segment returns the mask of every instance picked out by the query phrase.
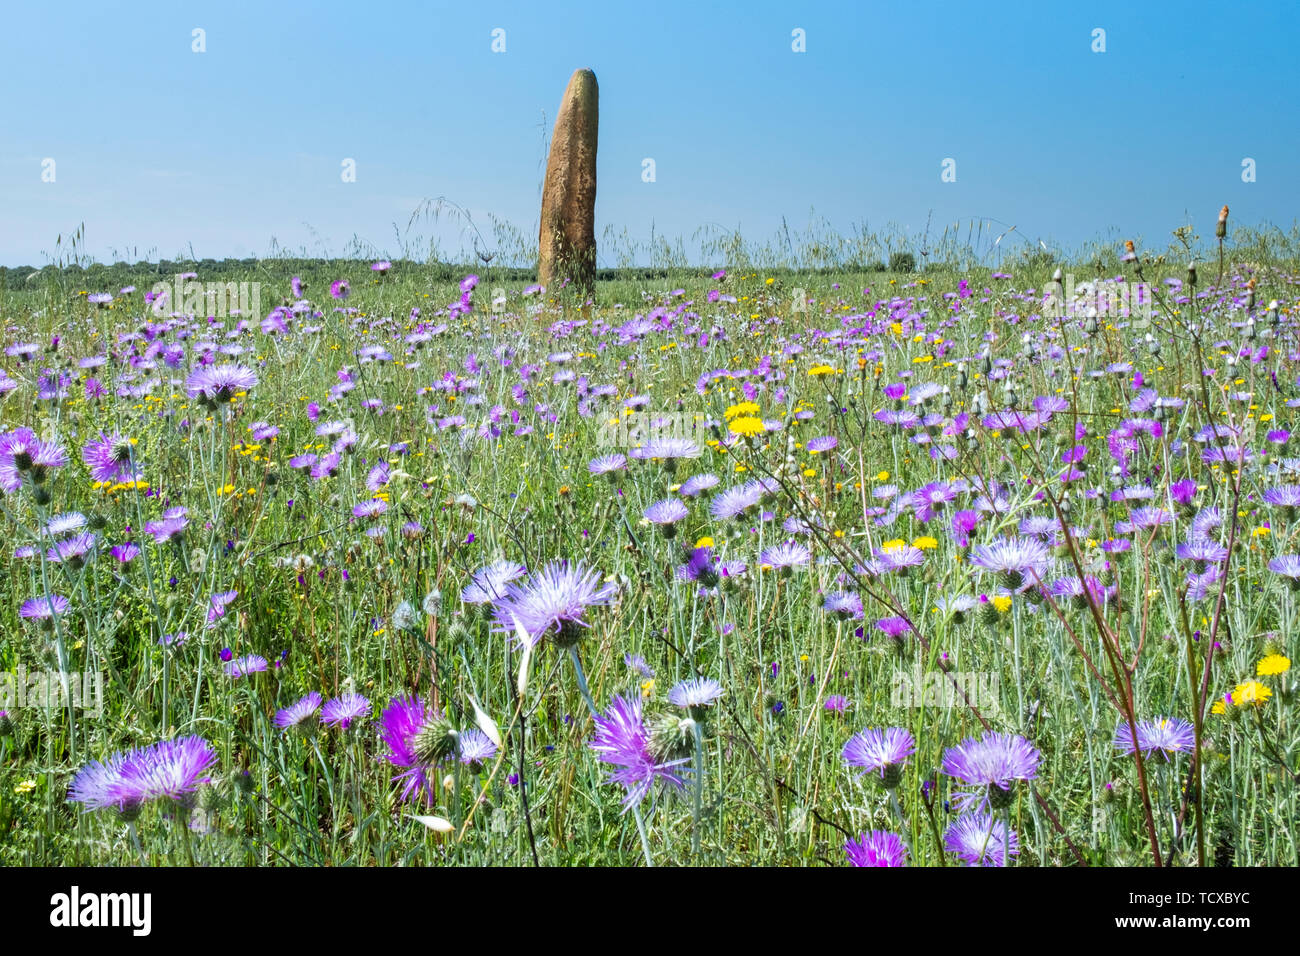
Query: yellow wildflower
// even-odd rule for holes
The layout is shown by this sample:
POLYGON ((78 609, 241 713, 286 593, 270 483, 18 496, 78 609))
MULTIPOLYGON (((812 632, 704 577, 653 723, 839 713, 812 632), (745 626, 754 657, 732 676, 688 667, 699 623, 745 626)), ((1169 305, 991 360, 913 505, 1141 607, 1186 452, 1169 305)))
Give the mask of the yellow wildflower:
POLYGON ((1272 695, 1272 690, 1260 682, 1251 680, 1239 685, 1233 690, 1231 697, 1233 705, 1240 707, 1250 704, 1261 707, 1272 695))
POLYGON ((735 419, 729 423, 729 430, 733 433, 745 436, 752 436, 762 434, 766 431, 766 427, 761 419, 753 416, 744 416, 735 419))
POLYGON ((728 407, 725 411, 725 417, 729 420, 741 415, 749 416, 756 415, 760 412, 760 407, 757 403, 746 401, 728 407))
POLYGON ((1274 653, 1267 656, 1260 661, 1257 666, 1257 676, 1275 676, 1286 672, 1290 666, 1290 660, 1283 655, 1274 653))

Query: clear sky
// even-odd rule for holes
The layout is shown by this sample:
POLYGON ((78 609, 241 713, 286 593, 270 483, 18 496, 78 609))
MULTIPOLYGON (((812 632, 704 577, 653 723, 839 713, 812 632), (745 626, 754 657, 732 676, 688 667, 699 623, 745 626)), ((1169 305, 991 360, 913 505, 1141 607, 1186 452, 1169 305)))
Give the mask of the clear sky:
MULTIPOLYGON (((815 214, 843 232, 859 223, 919 232, 927 225, 988 216, 1068 247, 1104 236, 1133 236, 1163 248, 1173 228, 1189 221, 1206 236, 1222 203, 1231 204, 1234 223, 1292 225, 1300 213, 1300 69, 1295 64, 1300 6, 1292 2, 1066 3, 1002 2, 589 2, 463 3, 73 2, 9 4, 0 31, 0 265, 45 264, 58 237, 85 223, 88 251, 100 260, 264 255, 273 243, 314 255, 341 254, 356 235, 376 257, 402 254, 398 235, 421 200, 445 195, 483 220, 489 212, 536 236, 544 118, 550 126, 571 71, 590 66, 601 85, 597 227, 685 237, 709 223, 765 240, 786 220, 798 230, 815 214), (342 161, 356 162, 356 182, 341 182, 342 161), (1256 182, 1242 182, 1242 160, 1255 160, 1256 182), (505 53, 492 52, 493 29, 505 30, 505 53), (946 158, 955 160, 956 182, 940 181, 946 158), (202 28, 207 52, 193 53, 193 29, 202 28), (655 182, 641 180, 644 158, 655 160, 655 182), (804 30, 806 53, 792 51, 794 29, 804 30), (1093 53, 1095 28, 1105 29, 1105 53, 1093 53)), ((413 234, 438 236, 447 255, 470 243, 445 223, 413 226, 413 234)))

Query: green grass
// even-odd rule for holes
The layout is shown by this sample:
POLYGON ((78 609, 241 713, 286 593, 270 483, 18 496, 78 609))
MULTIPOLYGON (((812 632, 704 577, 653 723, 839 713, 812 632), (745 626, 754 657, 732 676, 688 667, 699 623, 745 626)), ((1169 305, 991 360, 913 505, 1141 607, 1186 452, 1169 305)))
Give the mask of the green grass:
MULTIPOLYGON (((1012 290, 1047 289, 1055 262, 1004 259, 1013 280, 990 279, 997 267, 932 268, 915 275, 807 266, 733 269, 723 284, 683 266, 600 280, 589 309, 570 294, 547 295, 543 317, 529 316, 525 274, 482 268, 475 309, 413 357, 392 340, 458 297, 461 270, 399 261, 390 276, 373 281, 366 262, 266 262, 199 269, 201 281, 260 281, 265 315, 300 274, 325 313, 321 332, 280 341, 253 331, 237 339, 261 381, 227 407, 206 411, 167 379, 189 375, 197 334, 186 340, 183 367, 137 373, 164 380, 141 397, 115 397, 121 365, 81 371, 76 358, 129 347, 117 338, 146 324, 141 296, 159 276, 130 266, 4 274, 0 297, 7 344, 60 337, 58 353, 2 363, 21 385, 0 404, 4 424, 58 436, 73 460, 47 482, 52 500, 40 504, 28 488, 1 498, 10 545, 0 557, 0 672, 52 668, 104 673, 104 712, 11 708, 12 732, 0 739, 0 864, 532 865, 598 865, 634 865, 645 856, 635 820, 589 747, 593 727, 569 658, 548 641, 538 646, 520 706, 518 653, 458 596, 476 568, 503 556, 537 569, 550 559, 585 560, 622 587, 614 606, 591 609, 579 654, 597 709, 631 690, 659 713, 676 681, 703 674, 726 687, 704 735, 705 785, 697 813, 692 785, 642 804, 648 850, 657 864, 843 865, 845 837, 877 828, 902 834, 917 865, 939 865, 950 780, 936 773, 945 750, 982 729, 968 706, 892 707, 895 673, 939 670, 997 676, 997 706, 982 708, 992 728, 1026 735, 1042 753, 1035 792, 1021 784, 1009 815, 1022 847, 1015 865, 1152 864, 1150 836, 1134 761, 1111 746, 1119 715, 1102 684, 1133 701, 1138 719, 1205 711, 1199 835, 1192 800, 1173 862, 1295 865, 1296 740, 1289 674, 1261 679, 1275 692, 1268 704, 1211 716, 1199 690, 1211 633, 1222 649, 1209 660, 1208 697, 1217 698, 1251 676, 1268 649, 1296 658, 1295 598, 1265 566, 1272 556, 1297 552, 1295 520, 1260 503, 1262 489, 1283 482, 1264 466, 1291 453, 1253 441, 1261 456, 1239 474, 1170 451, 1209 420, 1242 423, 1249 412, 1292 427, 1295 261, 1267 245, 1231 249, 1225 286, 1256 268, 1258 311, 1281 299, 1280 344, 1263 363, 1240 362, 1233 387, 1219 339, 1241 343, 1243 310, 1213 294, 1203 301, 1205 365, 1220 369, 1203 393, 1186 311, 1166 299, 1158 357, 1128 327, 1106 321, 1090 340, 1074 322, 1053 338, 1089 370, 1131 360, 1160 395, 1186 398, 1134 466, 1162 495, 1172 475, 1204 485, 1197 502, 1240 514, 1222 600, 1182 601, 1186 567, 1172 557, 1189 518, 1145 536, 1102 577, 1120 596, 1102 612, 1133 672, 1117 680, 1090 609, 1014 598, 1009 610, 957 620, 934 609, 937 597, 994 592, 948 538, 947 513, 928 525, 905 513, 887 529, 863 519, 874 488, 960 478, 998 480, 1013 488, 1010 514, 980 523, 976 544, 1052 508, 1032 496, 1059 471, 1076 423, 1088 427, 1088 485, 1111 491, 1106 435, 1127 416, 1131 376, 1073 377, 1064 362, 1029 358, 1020 339, 1031 307, 1012 290), (501 728, 504 760, 454 774, 433 808, 400 803, 375 730, 282 733, 270 717, 309 691, 365 693, 378 714, 394 696, 432 693, 459 727, 474 725, 473 699, 501 728), (878 389, 902 372, 952 388, 952 418, 986 388, 976 361, 959 389, 957 359, 975 355, 992 329, 992 359, 1013 358, 1019 402, 1058 392, 1072 404, 1039 439, 1012 440, 982 428, 945 463, 871 416, 891 404, 878 389), (657 464, 633 462, 619 483, 591 477, 586 464, 600 453, 622 398, 650 395, 649 410, 726 423, 726 409, 744 400, 740 378, 695 388, 702 372, 754 368, 766 354, 782 374, 756 397, 763 418, 788 420, 787 429, 687 463, 672 477, 657 464), (185 830, 173 809, 149 805, 133 824, 66 802, 71 775, 114 751, 192 732, 210 741, 220 758, 185 830), (720 523, 698 499, 674 541, 640 522, 641 512, 691 473, 710 469, 728 486, 759 475, 780 478, 773 523, 720 523), (962 278, 974 289, 941 357, 910 319, 841 351, 808 328, 837 332, 881 298, 910 297, 936 321, 962 278), (843 763, 840 750, 859 729, 906 726, 918 742, 893 801, 843 763), (12 556, 54 514, 80 510, 99 526, 101 553, 82 569, 12 556), (624 346, 584 325, 561 342, 546 332, 561 317, 620 325, 681 287, 698 317, 624 346), (79 450, 101 430, 129 435, 150 491, 93 489, 79 450), (360 438, 333 478, 315 482, 286 462, 322 441, 304 411, 317 401, 322 421, 353 418, 360 438), (706 536, 750 571, 709 599, 673 575, 685 544, 706 536), (788 537, 779 526, 791 514, 820 522, 812 564, 787 577, 758 569, 758 551, 788 537), (920 569, 868 581, 853 569, 888 539, 935 538, 920 569), (579 415, 573 385, 550 384, 549 352, 574 351, 576 372, 619 393, 592 418, 579 415), (370 540, 350 514, 380 458, 394 462, 382 537, 370 540), (429 403, 476 423, 496 403, 507 409, 500 438, 462 440, 425 422, 429 403), (424 390, 473 354, 480 364, 480 407, 424 390), (191 508, 184 546, 154 546, 141 527, 175 503, 191 508), (23 600, 53 591, 73 601, 55 633, 18 618, 23 600), (237 682, 223 675, 217 654, 225 648, 283 661, 281 667, 237 682), (821 611, 822 591, 860 590, 866 619, 841 623, 821 611), (38 369, 64 366, 75 377, 64 402, 37 400, 38 369), (357 321, 332 312, 329 281, 349 278, 357 321), (234 589, 240 596, 213 629, 204 628, 207 596, 234 589), (903 613, 917 630, 899 643, 882 636, 873 622, 903 613), (128 537, 145 551, 122 575, 106 549, 128 537), (510 395, 524 361, 542 366, 522 404, 510 395), (253 449, 247 427, 257 420, 279 425, 280 436, 253 449), (357 349, 385 343, 399 362, 358 363, 357 349), (648 685, 624 666, 624 654, 642 655, 657 673, 648 685), (335 404, 326 395, 347 365, 358 386, 335 404), (140 289, 99 310, 80 293, 140 289), (456 825, 450 836, 427 829, 409 815, 436 814, 456 825), (80 380, 99 373, 110 396, 87 401, 80 380), (813 457, 802 442, 833 433, 839 448, 813 457), (165 655, 158 637, 184 629, 191 640, 165 655), (725 327, 704 346, 681 326, 725 327), (393 626, 402 601, 415 607, 415 626, 393 626), (853 701, 844 715, 822 709, 830 693, 853 701), (794 288, 816 300, 807 314, 791 311, 794 288), (508 293, 505 312, 487 312, 495 287, 508 293), (510 408, 536 430, 515 438, 510 408), (418 542, 400 534, 410 519, 426 528, 418 542), (518 350, 507 370, 493 354, 502 345, 518 350), (737 296, 737 304, 707 302, 710 288, 737 296), (385 402, 382 417, 359 407, 366 397, 385 402), (519 798, 520 742, 529 813, 519 798), (802 406, 816 410, 809 424, 789 420, 802 406), (409 456, 388 455, 392 442, 410 442, 409 456)), ((1190 761, 1184 753, 1170 767, 1144 762, 1156 836, 1166 856, 1190 761)), ((1074 495, 1069 521, 1090 528, 1076 549, 1088 566, 1126 505, 1074 495)), ((1143 266, 1148 281, 1185 277, 1183 259, 1170 253, 1143 266)), ((1073 267, 1080 280, 1123 270, 1110 255, 1073 267)), ((1201 290, 1215 282, 1216 262, 1202 257, 1201 290)), ((1004 403, 997 385, 986 391, 990 411, 1004 403)))

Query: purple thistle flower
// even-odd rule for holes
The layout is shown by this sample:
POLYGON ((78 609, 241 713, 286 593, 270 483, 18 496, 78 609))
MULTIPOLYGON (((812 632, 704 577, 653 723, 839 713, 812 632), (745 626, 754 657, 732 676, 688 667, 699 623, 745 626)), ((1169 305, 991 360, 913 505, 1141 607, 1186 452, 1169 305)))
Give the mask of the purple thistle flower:
POLYGON ((43 621, 51 621, 56 616, 64 614, 70 608, 70 602, 67 598, 57 594, 53 594, 48 596, 30 599, 24 602, 20 609, 20 616, 27 619, 43 621))
POLYGON ((1197 537, 1184 543, 1180 543, 1175 550, 1176 557, 1181 560, 1195 561, 1202 565, 1216 564, 1225 560, 1229 554, 1228 548, 1209 538, 1197 537))
POLYGON ((999 574, 1007 587, 1013 589, 1021 587, 1034 571, 1041 578, 1050 564, 1049 548, 1042 542, 1033 538, 1000 538, 989 545, 977 547, 972 555, 971 564, 983 570, 999 574))
POLYGON ((653 524, 669 528, 677 522, 687 518, 689 514, 687 507, 679 500, 675 498, 669 498, 654 503, 645 510, 643 515, 645 519, 653 524))
POLYGON ((640 803, 657 782, 683 789, 685 782, 674 769, 685 763, 687 758, 663 762, 656 759, 651 752, 651 735, 643 720, 640 694, 632 694, 625 697, 615 697, 606 713, 595 718, 595 734, 589 745, 601 762, 611 764, 618 768, 610 773, 608 782, 621 784, 627 792, 623 802, 626 810, 640 803))
POLYGON ((84 804, 83 812, 110 807, 123 808, 123 800, 120 789, 122 767, 126 759, 125 753, 117 752, 104 761, 91 761, 79 770, 70 784, 67 800, 84 804))
POLYGON ((944 834, 944 847, 970 866, 1002 867, 1006 857, 1019 855, 1018 837, 1014 830, 1008 832, 1004 822, 996 820, 990 813, 978 813, 961 816, 948 827, 944 834))
POLYGON ((341 730, 347 730, 353 722, 362 719, 370 713, 371 705, 369 700, 360 694, 350 693, 327 701, 321 711, 320 722, 328 726, 336 726, 341 730))
POLYGON ((1266 489, 1262 495, 1263 502, 1271 506, 1292 509, 1300 508, 1300 485, 1289 484, 1266 489))
POLYGON ((758 505, 762 498, 763 489, 755 484, 750 483, 745 485, 728 488, 714 497, 710 504, 710 512, 713 517, 720 520, 739 518, 748 510, 758 505))
POLYGON ((720 573, 713 563, 712 549, 706 546, 693 549, 686 563, 676 568, 676 575, 679 580, 699 582, 704 587, 711 588, 717 585, 720 573))
POLYGON ((1222 579, 1223 575, 1221 568, 1217 566, 1212 566, 1201 573, 1189 573, 1186 578, 1188 599, 1194 601, 1203 600, 1209 596, 1214 585, 1222 579))
POLYGON ((887 636, 896 640, 900 639, 913 628, 905 617, 891 616, 877 621, 875 626, 887 636))
POLYGON ((52 537, 58 537, 80 529, 87 525, 88 519, 81 512, 66 512, 51 518, 47 524, 45 532, 52 537))
POLYGON ((856 839, 850 839, 843 845, 850 865, 857 867, 901 867, 905 865, 907 857, 907 850, 900 836, 886 831, 875 830, 862 834, 856 839))
POLYGON ((384 756, 392 766, 406 768, 391 779, 395 782, 404 781, 404 786, 398 800, 407 801, 413 794, 422 793, 427 804, 434 802, 436 782, 433 769, 439 758, 454 752, 455 738, 440 714, 427 706, 421 697, 394 698, 381 716, 381 737, 388 750, 384 756))
POLYGON ((173 740, 162 741, 140 750, 128 754, 122 765, 118 783, 112 788, 123 805, 132 805, 158 798, 165 798, 189 804, 191 794, 202 784, 210 780, 205 772, 217 759, 216 751, 202 738, 194 735, 173 740))
POLYGON ((819 453, 835 449, 838 445, 838 439, 834 436, 825 436, 821 437, 816 437, 808 440, 805 447, 811 453, 819 453))
POLYGON ((643 446, 632 450, 631 457, 640 460, 658 459, 668 461, 685 458, 698 458, 702 453, 700 446, 693 440, 681 438, 653 438, 643 446))
POLYGON ((718 485, 719 477, 709 473, 702 473, 690 477, 679 487, 679 494, 685 497, 694 497, 718 485))
POLYGON ((349 281, 345 280, 336 280, 330 284, 330 293, 333 298, 341 300, 345 300, 350 294, 350 286, 349 281))
POLYGON ((509 583, 504 595, 495 602, 497 629, 515 633, 522 627, 523 635, 520 639, 532 646, 547 635, 563 647, 571 646, 581 637, 581 629, 589 626, 582 616, 588 607, 609 604, 617 592, 617 585, 612 583, 601 585, 601 574, 580 562, 573 566, 561 561, 552 561, 522 584, 509 583))
POLYGON ((228 402, 237 392, 246 391, 259 384, 257 375, 250 369, 234 364, 204 366, 192 373, 187 380, 186 387, 191 399, 205 399, 211 403, 228 402))
POLYGON ((849 699, 843 695, 836 694, 827 696, 823 706, 824 710, 840 714, 844 713, 850 705, 849 699))
POLYGON ((269 666, 267 660, 260 655, 250 654, 227 662, 224 667, 224 673, 228 676, 236 679, 256 673, 265 672, 269 666))
POLYGON ((334 476, 341 462, 341 455, 337 452, 332 452, 320 458, 312 467, 310 471, 311 478, 318 480, 334 476))
POLYGON ((141 552, 140 548, 132 542, 127 542, 112 547, 110 552, 115 559, 122 565, 127 565, 138 556, 141 552))
POLYGON ((1087 606, 1089 593, 1098 605, 1103 605, 1112 600, 1117 592, 1117 586, 1106 586, 1099 579, 1092 575, 1085 575, 1086 584, 1075 575, 1070 575, 1054 580, 1047 588, 1047 592, 1054 598, 1070 599, 1081 609, 1087 606))
POLYGON ((1168 524, 1173 521, 1173 515, 1167 510, 1154 507, 1142 507, 1133 509, 1127 523, 1131 531, 1154 528, 1168 524))
POLYGON ((616 453, 599 457, 589 462, 589 472, 594 475, 612 475, 625 469, 627 460, 624 455, 616 453))
POLYGON ((908 501, 920 521, 925 522, 932 520, 945 505, 956 499, 957 491, 951 484, 943 482, 931 482, 909 495, 908 501))
POLYGON ((775 570, 788 573, 798 566, 807 565, 811 557, 811 551, 804 545, 798 542, 788 541, 762 551, 760 555, 760 563, 775 570))
POLYGON ((319 693, 312 691, 293 704, 286 708, 279 710, 274 717, 274 722, 278 727, 285 728, 299 725, 314 714, 321 705, 322 699, 319 693))
POLYGON ((970 535, 977 525, 981 516, 979 512, 974 510, 960 510, 953 513, 951 519, 952 537, 954 542, 958 547, 965 548, 970 546, 970 535))
POLYGON ((228 605, 238 597, 238 591, 232 591, 216 593, 210 597, 207 615, 207 625, 210 629, 218 619, 224 616, 228 605))
POLYGON ((1170 485, 1169 491, 1172 502, 1181 506, 1190 506, 1197 490, 1197 483, 1191 479, 1184 479, 1170 485))
POLYGON ((905 545, 901 547, 876 549, 873 554, 872 570, 876 573, 887 573, 897 571, 906 573, 907 569, 923 564, 925 559, 923 550, 912 545, 905 545))
POLYGON ((188 520, 184 515, 170 517, 164 516, 163 520, 146 522, 145 531, 152 536, 157 544, 163 544, 178 538, 188 525, 188 520))
POLYGON ((477 728, 471 727, 460 732, 458 743, 458 760, 475 773, 480 772, 484 764, 491 760, 498 753, 498 747, 485 732, 477 728))
POLYGON ((696 677, 679 682, 669 692, 668 699, 673 705, 690 711, 694 714, 711 706, 724 695, 724 689, 720 683, 710 678, 696 677))
POLYGON ((1286 579, 1286 583, 1293 589, 1300 590, 1300 555, 1282 555, 1269 561, 1268 566, 1269 570, 1286 579))
POLYGON ((884 787, 891 789, 900 783, 904 761, 915 753, 915 742, 910 732, 903 728, 892 727, 883 729, 867 729, 853 736, 843 748, 842 759, 851 766, 861 768, 863 777, 871 773, 878 773, 884 787))
POLYGON ((388 508, 387 502, 380 498, 372 498, 355 505, 352 511, 353 517, 368 519, 373 519, 385 513, 388 508))
POLYGON ((823 606, 824 611, 836 615, 839 619, 845 620, 863 617, 864 610, 860 596, 855 592, 833 592, 826 595, 823 606))
POLYGON ((1141 749, 1148 758, 1156 751, 1167 760, 1175 753, 1192 751, 1195 741, 1194 728, 1190 723, 1176 718, 1158 718, 1137 722, 1137 745, 1135 749, 1132 730, 1126 720, 1118 724, 1114 737, 1114 745, 1116 749, 1132 755, 1136 749, 1141 749))
POLYGON ((979 788, 956 793, 954 801, 963 809, 974 803, 981 810, 991 804, 995 810, 1009 805, 1015 780, 1034 780, 1041 755, 1027 740, 1017 735, 986 731, 981 738, 969 738, 945 752, 941 767, 943 773, 958 778, 971 788, 979 788))
POLYGON ((508 585, 527 573, 524 565, 514 561, 502 560, 481 568, 473 574, 471 583, 461 591, 461 600, 467 604, 478 605, 492 603, 505 596, 508 585))
POLYGON ((88 467, 93 480, 99 482, 134 481, 142 477, 132 469, 131 442, 116 431, 109 437, 101 432, 96 440, 90 442, 84 446, 82 453, 83 460, 88 467))

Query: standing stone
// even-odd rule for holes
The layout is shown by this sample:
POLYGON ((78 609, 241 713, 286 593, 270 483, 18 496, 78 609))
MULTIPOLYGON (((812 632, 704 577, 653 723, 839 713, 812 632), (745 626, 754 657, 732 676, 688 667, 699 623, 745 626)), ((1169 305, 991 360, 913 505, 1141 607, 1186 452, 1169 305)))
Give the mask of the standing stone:
POLYGON ((594 285, 596 254, 594 213, 596 193, 596 163, 598 128, 598 88, 594 71, 579 68, 572 76, 567 86, 554 126, 542 199, 539 245, 539 283, 547 287, 568 277, 584 291, 591 291, 594 285))

